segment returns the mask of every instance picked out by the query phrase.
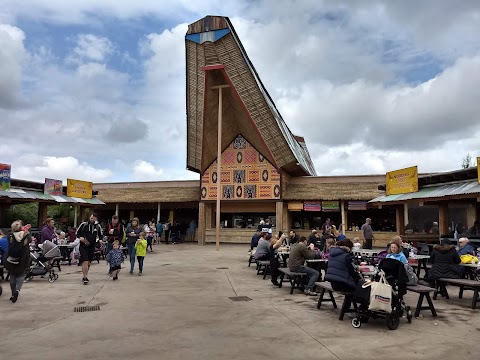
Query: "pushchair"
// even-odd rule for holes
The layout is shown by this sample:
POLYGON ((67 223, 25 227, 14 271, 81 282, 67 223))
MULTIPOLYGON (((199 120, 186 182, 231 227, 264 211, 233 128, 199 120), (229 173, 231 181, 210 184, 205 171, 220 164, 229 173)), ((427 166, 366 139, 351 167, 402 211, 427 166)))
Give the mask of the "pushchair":
POLYGON ((61 252, 59 247, 52 242, 47 240, 43 243, 41 248, 36 246, 30 246, 30 257, 31 263, 29 268, 27 268, 25 279, 25 283, 29 281, 35 276, 44 276, 48 274, 48 281, 52 283, 58 279, 58 274, 56 274, 52 265, 52 261, 56 258, 61 257, 61 252))
POLYGON ((360 328, 362 323, 367 323, 370 318, 376 319, 380 318, 386 320, 387 325, 390 330, 394 330, 398 328, 400 319, 406 312, 407 321, 410 323, 412 319, 412 313, 410 307, 405 304, 403 297, 406 293, 406 285, 408 281, 408 277, 406 273, 404 265, 400 261, 393 259, 383 259, 378 266, 379 271, 376 277, 377 280, 383 275, 391 287, 392 291, 391 302, 391 311, 390 313, 382 311, 373 311, 368 309, 370 299, 361 299, 355 298, 355 301, 360 302, 356 315, 352 320, 352 326, 355 328, 360 328))

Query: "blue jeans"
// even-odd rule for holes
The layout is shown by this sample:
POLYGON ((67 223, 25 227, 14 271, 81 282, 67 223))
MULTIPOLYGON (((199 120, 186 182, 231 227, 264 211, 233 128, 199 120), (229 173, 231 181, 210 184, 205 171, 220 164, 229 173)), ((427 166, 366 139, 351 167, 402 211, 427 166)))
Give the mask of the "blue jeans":
POLYGON ((139 266, 139 272, 141 273, 143 272, 143 268, 144 258, 146 257, 141 256, 137 256, 137 258, 139 266))
POLYGON ((108 254, 113 248, 113 243, 107 242, 106 247, 106 253, 104 254, 108 254))
POLYGON ((313 288, 319 276, 319 272, 318 271, 307 266, 300 266, 302 267, 295 268, 294 272, 306 273, 308 276, 308 282, 305 288, 307 290, 313 290, 313 288))
POLYGON ((136 252, 135 248, 135 244, 127 244, 128 251, 130 262, 130 272, 133 272, 134 269, 136 252))

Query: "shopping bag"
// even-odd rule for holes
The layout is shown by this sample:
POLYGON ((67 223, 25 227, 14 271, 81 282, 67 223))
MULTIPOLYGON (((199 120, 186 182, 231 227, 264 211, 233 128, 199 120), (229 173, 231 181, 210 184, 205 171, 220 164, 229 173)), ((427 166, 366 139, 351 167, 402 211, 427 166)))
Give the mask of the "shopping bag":
POLYGON ((387 313, 391 313, 392 309, 391 305, 392 299, 392 287, 388 283, 385 278, 384 273, 382 273, 378 282, 369 282, 363 285, 364 287, 369 286, 371 287, 370 298, 369 310, 374 311, 383 311, 387 313))

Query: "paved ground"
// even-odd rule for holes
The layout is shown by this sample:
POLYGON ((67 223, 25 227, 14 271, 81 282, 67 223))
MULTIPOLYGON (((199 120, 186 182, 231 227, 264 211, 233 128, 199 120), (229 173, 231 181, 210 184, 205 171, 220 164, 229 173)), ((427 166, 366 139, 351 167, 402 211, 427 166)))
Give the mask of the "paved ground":
MULTIPOLYGON (((1 359, 212 359, 411 359, 478 359, 478 341, 480 334, 480 310, 473 311, 469 307, 472 292, 467 292, 464 301, 455 297, 450 300, 441 299, 434 301, 440 316, 435 319, 425 312, 425 318, 415 319, 409 325, 404 318, 396 331, 389 331, 383 321, 379 320, 363 325, 361 329, 352 328, 349 317, 342 322, 338 320, 338 310, 334 310, 327 304, 323 310, 316 310, 316 299, 297 293, 291 296, 286 288, 279 289, 257 276, 254 268, 247 268, 247 246, 223 245, 218 253, 213 246, 182 245, 154 246, 154 253, 148 253, 145 262, 144 276, 131 276, 122 272, 117 283, 106 276, 107 268, 103 262, 92 266, 89 286, 82 285, 78 266, 65 267, 56 283, 51 284, 45 279, 36 278, 23 287, 19 301, 13 305, 9 300, 8 284, 3 283, 4 293, 0 298, 0 349, 1 359), (100 305, 101 311, 85 313, 73 313, 74 306, 100 305), (233 302, 227 297, 243 295, 254 299, 247 302, 233 302)), ((406 300, 412 307, 416 304, 417 295, 409 295, 406 300)))

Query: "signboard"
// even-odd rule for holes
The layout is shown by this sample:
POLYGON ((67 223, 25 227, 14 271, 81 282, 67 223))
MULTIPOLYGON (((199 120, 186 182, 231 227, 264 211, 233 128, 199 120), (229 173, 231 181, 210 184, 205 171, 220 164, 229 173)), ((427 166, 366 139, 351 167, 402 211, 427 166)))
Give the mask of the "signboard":
POLYGON ((303 202, 289 202, 288 205, 288 210, 291 211, 299 211, 303 210, 303 202))
POLYGON ((389 172, 387 172, 386 177, 386 194, 389 195, 410 193, 414 192, 418 192, 418 173, 417 166, 407 168, 389 172))
POLYGON ((321 204, 319 203, 304 203, 303 206, 303 210, 306 211, 316 211, 320 212, 321 210, 321 204))
POLYGON ((350 210, 367 210, 367 201, 349 201, 348 204, 347 209, 350 210))
POLYGON ((45 178, 44 190, 44 194, 53 195, 62 195, 62 181, 60 180, 51 179, 45 178))
POLYGON ((84 181, 71 179, 67 179, 67 196, 72 197, 91 199, 92 197, 92 184, 93 183, 84 181))
POLYGON ((479 184, 480 184, 480 157, 477 157, 477 176, 479 184))
POLYGON ((321 206, 322 204, 322 211, 325 212, 336 212, 340 211, 340 205, 339 201, 322 201, 321 206))
POLYGON ((0 182, 1 190, 5 191, 10 189, 10 185, 11 181, 10 180, 11 169, 11 165, 5 164, 0 164, 0 182))

